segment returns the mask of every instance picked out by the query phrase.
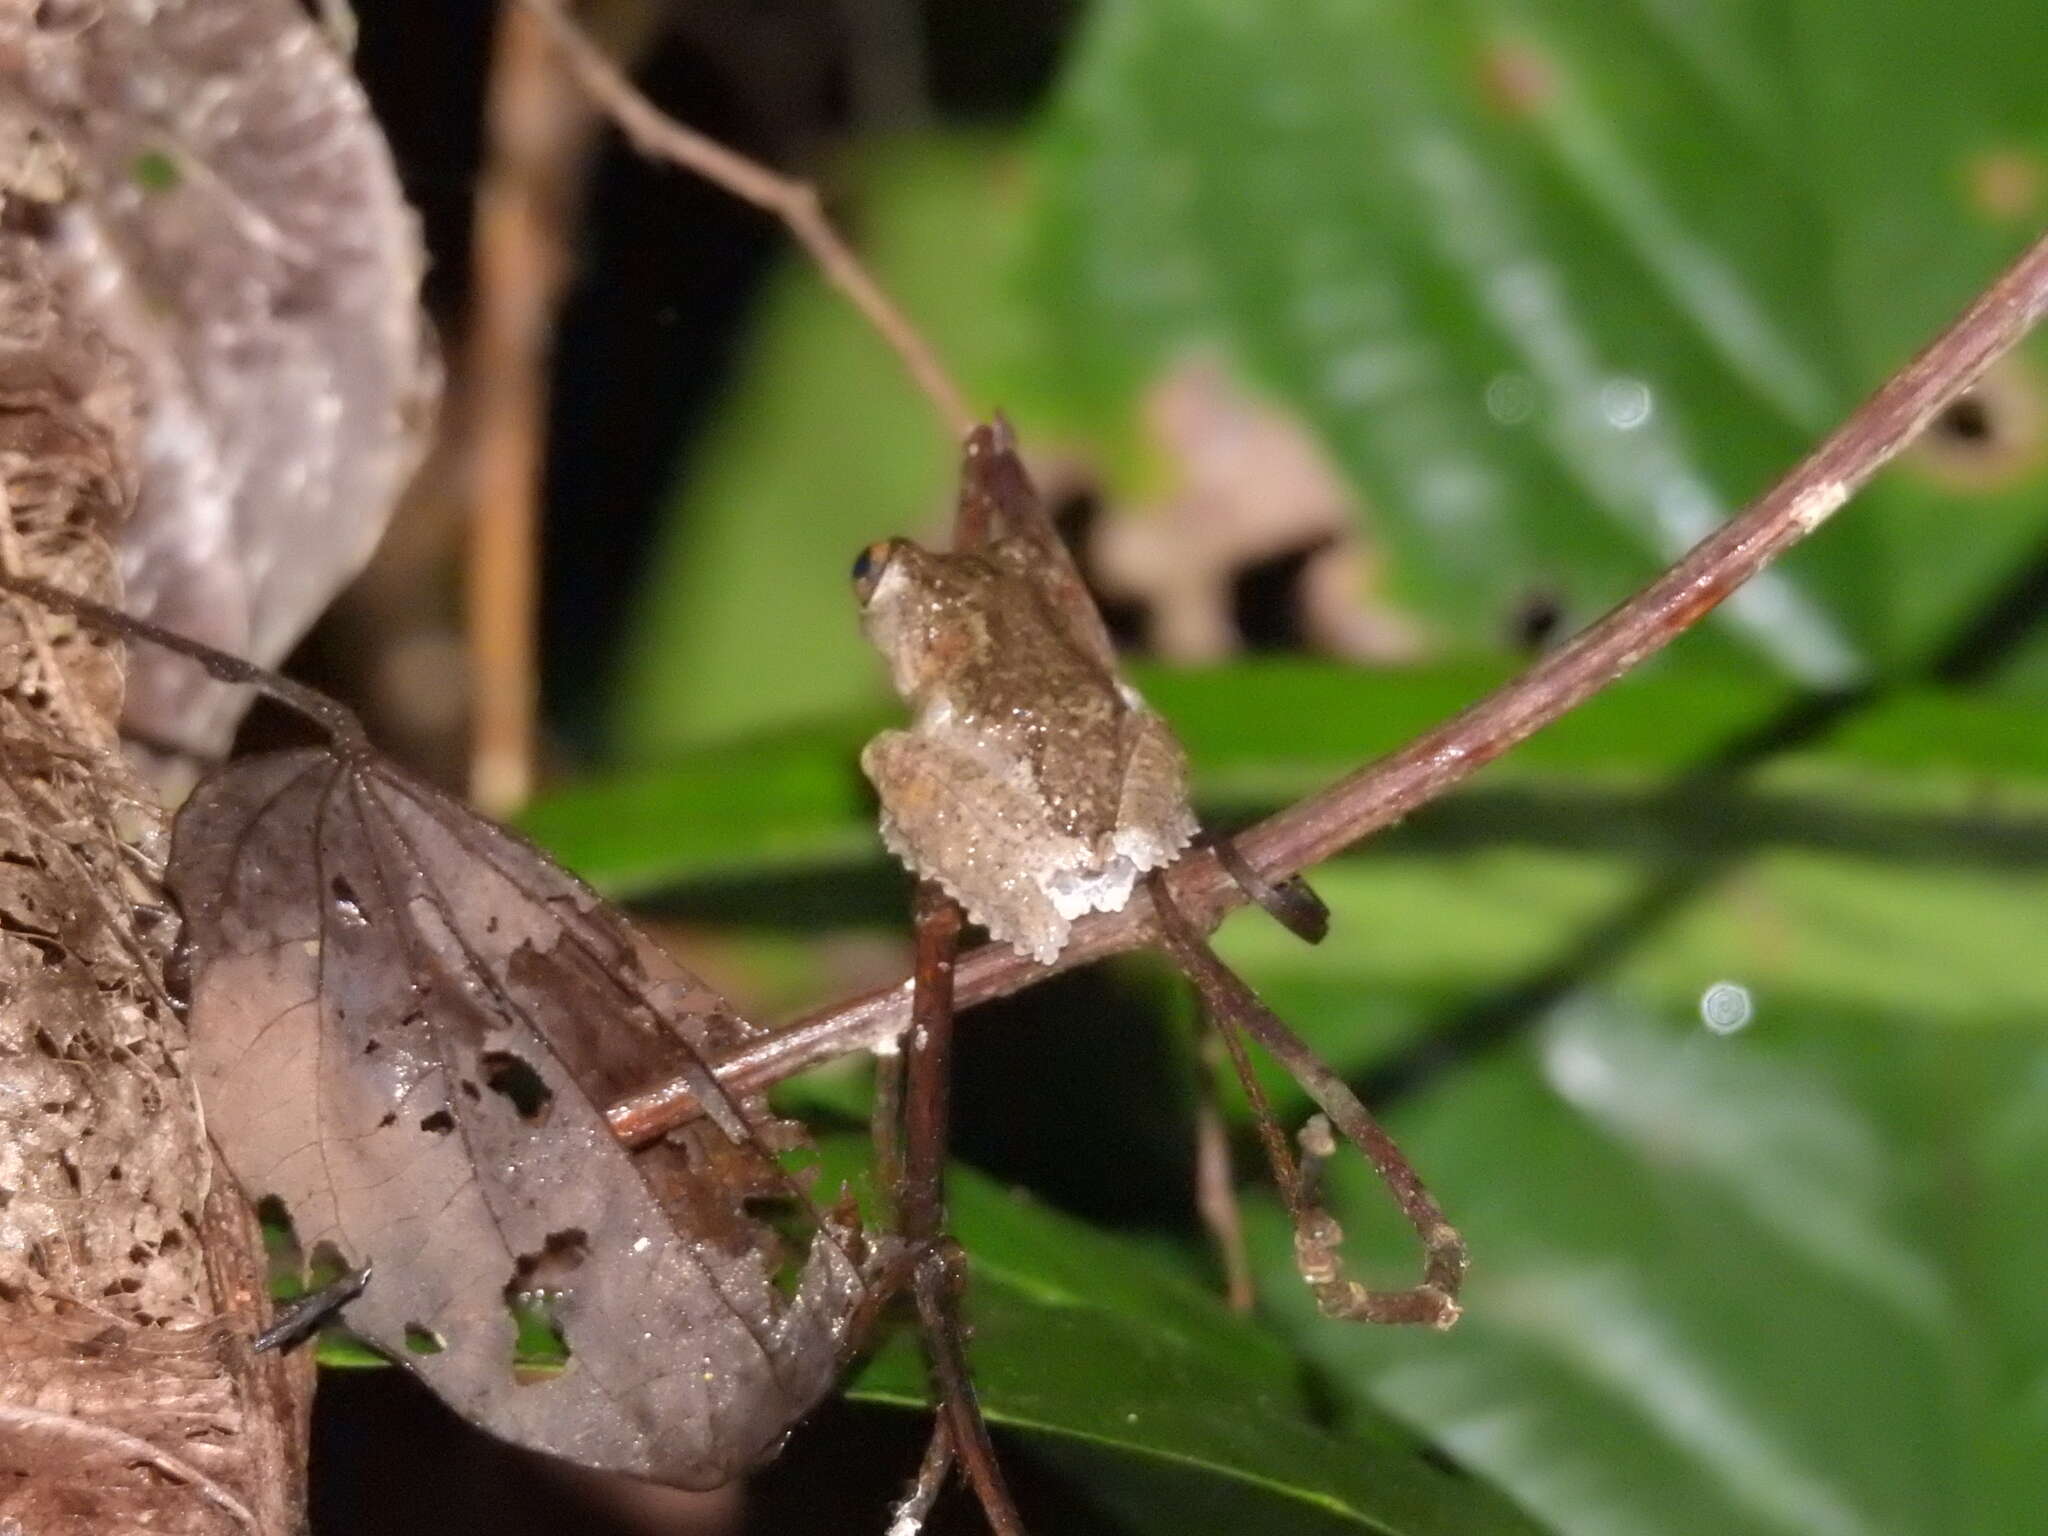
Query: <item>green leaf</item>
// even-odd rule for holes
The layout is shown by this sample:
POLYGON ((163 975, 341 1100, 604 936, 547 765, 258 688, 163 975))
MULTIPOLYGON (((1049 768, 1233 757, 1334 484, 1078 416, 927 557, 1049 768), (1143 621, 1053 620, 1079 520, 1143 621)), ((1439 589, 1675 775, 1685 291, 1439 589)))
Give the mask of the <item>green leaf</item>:
MULTIPOLYGON (((1074 431, 1121 445, 1146 385, 1188 353, 1217 351, 1316 427, 1369 500, 1367 535, 1389 546, 1397 591, 1466 645, 1487 645, 1531 586, 1556 589, 1570 614, 1590 619, 1753 494, 1969 299, 2038 227, 2048 134, 2033 0, 1998 0, 1960 12, 1897 0, 1699 7, 1521 0, 1233 7, 1188 0, 1114 0, 1092 10, 1042 133, 1031 277, 1045 385, 1058 380, 1074 431), (2001 158, 2034 193, 2001 201, 1989 176, 2001 158)), ((1992 430, 1888 477, 1822 538, 1741 593, 1683 652, 1696 660, 1740 646, 1791 679, 1827 684, 1923 658, 2035 545, 2047 468, 2038 344, 1987 394, 1992 430)))
POLYGON ((588 779, 552 791, 522 813, 522 827, 587 879, 613 894, 641 894, 686 879, 761 873, 858 856, 873 850, 872 797, 856 766, 860 744, 882 723, 876 714, 682 754, 664 765, 588 779))
MULTIPOLYGON (((1708 671, 1672 669, 1628 681, 1554 726, 1483 775, 1476 786, 1389 836, 1394 846, 1448 849, 1507 842, 1614 848, 1642 859, 1740 843, 1860 847, 1871 854, 1942 863, 1963 856, 2022 866, 2048 857, 2048 747, 2032 708, 1977 696, 1903 690, 1871 705, 1821 744, 1779 756, 1740 786, 1704 786, 1676 801, 1662 787, 1670 777, 1772 719, 1783 705, 1779 691, 1708 671)), ((586 877, 612 894, 642 894, 688 884, 879 861, 871 796, 856 767, 859 744, 889 718, 864 711, 766 737, 685 753, 668 764, 586 781, 554 792, 526 813, 525 828, 586 877)), ((1445 718, 1500 678, 1497 669, 1451 664, 1401 673, 1371 673, 1324 663, 1248 662, 1196 673, 1140 672, 1147 695, 1174 720, 1189 748, 1202 804, 1229 822, 1312 791, 1445 718)))
MULTIPOLYGON (((1436 1032, 1543 973, 1638 902, 1646 884, 1590 856, 1506 850, 1456 857, 1367 859, 1325 871, 1324 891, 1347 924, 1318 952, 1248 922, 1225 932, 1226 952, 1342 1071, 1368 1073, 1426 1033, 1441 1043, 1392 1119, 1401 1143, 1472 1245, 1466 1318, 1443 1339, 1345 1329, 1316 1318, 1290 1265, 1284 1216, 1260 1193, 1250 1243, 1268 1305, 1345 1403, 1391 1410, 1561 1530, 1655 1536, 2025 1530, 2048 1420, 2038 1369, 2048 1331, 2034 1298, 2048 1243, 2039 1161, 2048 1148, 2048 974, 2036 936, 2048 899, 2048 868, 1901 869, 1857 856, 1800 848, 1741 863, 1702 861, 1698 892, 1602 950, 1547 1014, 1508 1014, 1507 1030, 1462 1059, 1436 1032), (1748 1025, 1723 1035, 1702 1022, 1701 994, 1717 981, 1741 984, 1754 1002, 1748 1025)), ((1356 1158, 1333 1167, 1334 1202, 1368 1275, 1396 1282, 1413 1268, 1412 1241, 1356 1158)), ((1281 1111, 1295 1121, 1306 1107, 1289 1087, 1281 1111)))
MULTIPOLYGON (((993 1422, 1049 1438, 1070 1469, 1105 1490, 1132 1479, 1179 1512, 1182 1532, 1231 1532, 1253 1510, 1264 1529, 1425 1533, 1531 1532, 1534 1526, 1480 1483, 1448 1474, 1425 1459, 1415 1441, 1369 1412, 1356 1415, 1344 1436, 1320 1428, 1301 1393, 1294 1361, 1267 1331, 1232 1314, 1180 1270, 1137 1246, 1051 1212, 964 1169, 955 1169, 950 1190, 951 1226, 971 1257, 971 1361, 984 1408, 993 1422)), ((926 1402, 923 1365, 908 1331, 898 1330, 862 1369, 849 1390, 855 1398, 904 1406, 926 1402)), ((841 1172, 859 1166, 865 1148, 853 1138, 836 1138, 826 1147, 828 1167, 841 1172)))
MULTIPOLYGON (((1476 1253, 1465 1320, 1444 1340, 1370 1338, 1315 1320, 1284 1263, 1285 1220, 1267 1204, 1252 1225, 1271 1304, 1293 1317, 1293 1333, 1347 1403, 1390 1407, 1564 1531, 1670 1534, 2025 1530, 2038 1489, 2038 1450, 2048 1426, 2036 1371, 2045 1331, 2026 1276, 2039 1274, 2045 1204, 2036 1170, 2048 1143, 2048 1044, 2034 1028, 1934 1038, 1890 1031, 1868 1013, 1766 1012, 1752 1029, 1725 1039, 1613 1000, 1587 996, 1563 1006, 1527 1047, 1463 1075, 1402 1121, 1403 1139, 1461 1224, 1476 1253)), ((1351 1200, 1374 1200, 1351 1169, 1338 1183, 1351 1200)))

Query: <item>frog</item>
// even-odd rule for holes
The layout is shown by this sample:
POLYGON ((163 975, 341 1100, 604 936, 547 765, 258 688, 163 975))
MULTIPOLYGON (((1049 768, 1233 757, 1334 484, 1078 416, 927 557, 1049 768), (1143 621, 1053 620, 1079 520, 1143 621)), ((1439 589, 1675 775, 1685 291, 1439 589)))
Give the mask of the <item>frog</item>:
POLYGON ((1003 428, 979 428, 966 443, 962 527, 989 522, 993 536, 955 550, 936 550, 902 537, 870 544, 854 562, 853 581, 865 634, 885 661, 892 686, 913 714, 907 728, 885 730, 866 744, 860 764, 881 800, 881 836, 891 853, 916 874, 934 882, 995 940, 1042 964, 1053 964, 1067 943, 1073 920, 1089 912, 1122 910, 1141 878, 1176 861, 1197 835, 1185 752, 1170 726, 1118 673, 1112 641, 1074 565, 1042 511, 1003 428))

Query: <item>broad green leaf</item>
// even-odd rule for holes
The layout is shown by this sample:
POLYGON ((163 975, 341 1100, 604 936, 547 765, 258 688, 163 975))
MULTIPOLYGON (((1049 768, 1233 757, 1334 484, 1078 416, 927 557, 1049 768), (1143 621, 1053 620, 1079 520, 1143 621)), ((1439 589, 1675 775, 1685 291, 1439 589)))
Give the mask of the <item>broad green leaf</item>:
MULTIPOLYGON (((1508 850, 1435 858, 1389 856, 1332 866, 1320 883, 1348 926, 1317 952, 1251 922, 1225 931, 1225 951, 1336 1066, 1368 1078, 1391 1058, 1420 1062, 1391 1118, 1402 1143, 1472 1245, 1467 1318, 1441 1340, 1342 1328, 1313 1317, 1287 1261, 1285 1222, 1263 1195, 1252 1243, 1267 1302, 1344 1401, 1390 1409, 1564 1532, 1665 1536, 1712 1532, 1984 1533, 2028 1529, 2048 1423, 2039 1365, 2048 1331, 2034 1298, 2045 1259, 2039 1159, 2048 1148, 2048 967, 2036 938, 2048 900, 2048 868, 1914 867, 1819 849, 1785 849, 1743 861, 1699 859, 1687 898, 1617 926, 1655 882, 1590 856, 1508 850), (1410 1047, 1581 953, 1594 931, 1615 933, 1548 1012, 1509 1011, 1489 1037, 1417 1057, 1410 1047), (1703 994, 1731 982, 1750 994, 1747 1025, 1724 1034, 1705 1023, 1703 994)), ((1392 1282, 1413 1265, 1408 1239, 1368 1174, 1343 1157, 1332 1186, 1366 1273, 1392 1282)), ((1283 1114, 1305 1113, 1299 1092, 1282 1087, 1283 1114)))
POLYGON ((1796 1019, 1806 1010, 1867 1008, 1895 1029, 1975 1030, 2037 1020, 2048 1033, 2048 963, 2037 962, 2037 934, 2048 906, 2048 864, 2025 869, 1915 866, 1906 872, 1856 854, 1783 847, 1735 864, 1709 859, 1655 866, 1649 878, 1631 862, 1581 851, 1501 847, 1456 853, 1405 852, 1329 865, 1315 879, 1337 921, 1322 949, 1310 951, 1269 922, 1237 921, 1223 930, 1218 946, 1341 1067, 1362 1069, 1391 1041, 1506 989, 1579 949, 1586 935, 1623 917, 1615 943, 1594 956, 1592 976, 1654 1003, 1671 1017, 1695 1020, 1705 991, 1723 981, 1747 988, 1760 1020, 1796 1019), (1675 914, 1652 913, 1632 935, 1627 920, 1648 882, 1692 874, 1699 879, 1675 914))
MULTIPOLYGON (((1269 1303, 1345 1402, 1393 1409, 1477 1472, 1497 1480, 1558 1529, 1573 1533, 1992 1533, 2031 1527, 2048 1414, 2039 1379, 2045 1328, 2033 1298, 2044 1254, 2040 1158, 2048 1149, 2048 1037, 2034 1024, 1936 1037, 1872 1011, 1766 1008, 1746 1031, 1718 1038, 1683 1016, 1588 993, 1569 1000, 1524 1044, 1460 1073, 1400 1117, 1402 1139, 1462 1226, 1475 1252, 1466 1319, 1443 1339, 1364 1334, 1315 1319, 1285 1261, 1285 1221, 1267 1201, 1253 1223, 1269 1303)), ((1378 1198, 1348 1165, 1337 1181, 1343 1204, 1378 1198)))
MULTIPOLYGON (((2027 867, 2048 857, 2048 742, 2031 707, 1978 696, 1905 690, 1871 704, 1819 744, 1777 757, 1738 786, 1704 786, 1678 800, 1663 789, 1669 778, 1772 719, 1783 703, 1778 691, 1699 669, 1666 669, 1621 684, 1486 771, 1474 787, 1389 836, 1396 845, 1452 848, 1508 842, 1603 847, 1652 858, 1748 843, 1842 846, 1920 863, 1971 860, 2027 867)), ((859 744, 889 717, 866 712, 682 755, 666 765, 624 772, 557 790, 526 813, 527 830, 597 885, 617 895, 669 890, 693 882, 878 861, 871 797, 855 766, 859 744)), ((1199 673, 1141 673, 1147 695, 1174 720, 1190 749, 1201 802, 1231 820, 1312 791, 1446 717, 1499 679, 1497 670, 1451 664, 1401 673, 1373 673, 1321 663, 1249 662, 1199 673)))
MULTIPOLYGON (((2048 138, 2037 5, 2001 0, 1957 11, 1900 0, 1617 6, 1605 0, 1384 0, 1317 6, 1235 6, 1203 0, 1110 0, 1092 10, 1041 135, 1032 283, 1045 383, 1059 381, 1074 429, 1123 445, 1145 385, 1190 352, 1219 352, 1318 429, 1368 498, 1368 534, 1391 546, 1396 589, 1466 644, 1487 644, 1521 593, 1549 585, 1590 618, 1753 494, 1969 299, 2040 225, 2048 138)), ((1993 383, 1991 429, 1890 475, 1812 546, 1744 591, 1684 653, 1698 660, 1736 643, 1789 678, 1828 684, 1925 656, 2035 546, 2047 473, 2038 345, 1993 383)))
MULTIPOLYGON (((1343 1436, 1322 1429, 1302 1394, 1295 1362, 1269 1331, 1230 1314, 1214 1296, 1136 1245, 1064 1218, 963 1169, 955 1172, 949 1196, 953 1229, 971 1256, 972 1361, 983 1406, 993 1421, 1082 1453, 1068 1467, 1106 1490, 1134 1476, 1186 1532, 1229 1532, 1254 1511, 1262 1529, 1402 1533, 1534 1532, 1535 1527, 1481 1483, 1445 1473, 1425 1459, 1417 1442, 1369 1411, 1358 1413, 1343 1436)), ((854 1397, 907 1407, 925 1403, 924 1369, 911 1338, 901 1330, 871 1358, 849 1389, 854 1397)), ((827 1166, 843 1171, 865 1155, 860 1143, 841 1138, 828 1148, 827 1166)))

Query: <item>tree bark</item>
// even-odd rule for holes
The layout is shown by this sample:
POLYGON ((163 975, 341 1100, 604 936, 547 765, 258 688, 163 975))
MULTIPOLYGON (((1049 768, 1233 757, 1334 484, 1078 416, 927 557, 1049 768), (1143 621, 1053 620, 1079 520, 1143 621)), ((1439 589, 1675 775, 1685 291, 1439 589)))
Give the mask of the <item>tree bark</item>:
MULTIPOLYGON (((233 1183, 214 1164, 185 1067, 183 1027, 164 975, 178 924, 160 888, 168 819, 118 751, 124 661, 119 648, 29 604, 0 603, 0 1530, 10 1534, 287 1533, 301 1529, 309 1363, 251 1354, 247 1340, 265 1311, 262 1246, 233 1183)), ((63 153, 25 110, 0 105, 0 556, 16 569, 119 606, 113 548, 137 488, 138 409, 128 364, 73 306, 53 272, 48 233, 72 187, 63 153)))

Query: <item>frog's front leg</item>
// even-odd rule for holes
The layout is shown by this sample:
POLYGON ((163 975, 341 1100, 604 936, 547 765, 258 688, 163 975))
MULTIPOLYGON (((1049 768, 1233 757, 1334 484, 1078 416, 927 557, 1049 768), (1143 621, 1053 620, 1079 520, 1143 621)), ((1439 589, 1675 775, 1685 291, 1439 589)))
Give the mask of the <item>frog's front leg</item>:
POLYGON ((892 854, 918 874, 936 882, 995 938, 1044 963, 1051 963, 1065 945, 1071 924, 1049 893, 1054 875, 1086 860, 1086 846, 1051 827, 1044 801, 1020 766, 1003 770, 973 751, 908 731, 885 731, 864 748, 860 764, 881 798, 881 836, 892 854))

